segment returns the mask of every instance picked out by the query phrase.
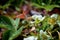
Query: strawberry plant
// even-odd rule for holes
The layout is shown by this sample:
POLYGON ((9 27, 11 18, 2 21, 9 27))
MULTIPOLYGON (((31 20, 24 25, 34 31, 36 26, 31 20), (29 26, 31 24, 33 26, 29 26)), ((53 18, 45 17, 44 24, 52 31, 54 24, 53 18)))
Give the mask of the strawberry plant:
POLYGON ((23 30, 24 26, 19 27, 20 18, 16 18, 15 20, 9 17, 5 16, 0 16, 0 28, 4 28, 7 29, 3 34, 3 35, 2 39, 5 40, 12 40, 21 34, 22 30, 23 30), (18 30, 18 28, 19 28, 19 29, 18 30))

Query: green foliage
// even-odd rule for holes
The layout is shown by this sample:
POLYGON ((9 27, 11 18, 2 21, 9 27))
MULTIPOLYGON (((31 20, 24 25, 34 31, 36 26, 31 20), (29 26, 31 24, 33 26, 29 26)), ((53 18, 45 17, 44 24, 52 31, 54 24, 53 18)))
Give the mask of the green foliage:
POLYGON ((56 7, 60 7, 59 5, 41 5, 34 3, 32 3, 32 6, 36 6, 38 8, 43 8, 47 10, 45 11, 50 11, 54 8, 56 7))
MULTIPOLYGON (((36 31, 38 31, 38 40, 54 40, 54 39, 57 39, 58 40, 59 38, 56 38, 59 37, 59 34, 54 35, 54 38, 52 34, 54 34, 54 32, 57 32, 58 33, 57 31, 60 31, 59 29, 60 29, 59 23, 60 24, 60 22, 59 22, 60 20, 59 19, 60 18, 58 14, 58 16, 56 21, 54 21, 55 20, 55 17, 54 20, 51 20, 51 19, 53 19, 53 18, 51 18, 51 16, 46 15, 45 19, 43 21, 39 22, 39 20, 36 19, 34 22, 36 25, 34 25, 36 27, 36 31), (39 31, 43 30, 42 32, 40 32, 40 34, 39 34, 39 31), (35 22, 37 20, 38 24, 35 22), (39 25, 40 23, 41 25, 39 25), (56 35, 58 35, 57 37, 56 35), (58 24, 57 21, 58 21, 58 24), (51 39, 48 39, 51 38, 51 39), (44 33, 46 33, 44 34, 44 33), (51 36, 49 37, 49 36, 51 36), (49 20, 50 20, 50 21, 49 20), (51 21, 51 22, 50 22, 51 21), (42 23, 42 24, 41 23, 42 23), (51 24, 50 24, 51 23, 51 24), (43 31, 44 31, 44 32, 43 31), (43 33, 42 32, 43 32, 43 33), (47 36, 48 36, 48 37, 47 36), (55 36, 56 36, 56 37, 55 36)), ((56 18, 56 15, 55 15, 56 18)), ((36 16, 35 17, 36 17, 36 16)))
POLYGON ((14 22, 10 20, 11 19, 6 16, 0 16, 0 26, 1 24, 0 28, 2 25, 2 27, 6 26, 7 28, 11 30, 13 25, 11 22, 14 22))
POLYGON ((10 35, 10 30, 6 30, 8 31, 5 31, 3 35, 2 40, 8 40, 10 35))
MULTIPOLYGON (((12 40, 19 36, 21 33, 24 27, 27 26, 26 28, 30 26, 29 24, 29 20, 28 22, 25 20, 24 20, 20 23, 20 19, 21 18, 16 18, 15 20, 7 16, 4 16, 0 15, 0 28, 4 28, 7 29, 3 34, 3 35, 2 39, 5 40, 12 40), (18 24, 22 24, 20 25, 18 24)), ((38 31, 38 35, 39 37, 38 36, 39 39, 37 40, 44 40, 45 38, 43 37, 46 37, 47 40, 51 40, 49 38, 52 37, 53 39, 54 37, 51 36, 53 36, 52 33, 54 34, 55 31, 59 33, 58 34, 60 34, 59 32, 60 30, 59 31, 60 27, 60 14, 57 20, 56 19, 56 24, 58 24, 57 28, 54 27, 55 23, 54 25, 52 24, 47 23, 50 21, 48 21, 50 18, 50 16, 46 16, 46 18, 42 21, 41 21, 37 19, 35 20, 32 26, 36 27, 36 31, 38 31), (43 30, 43 35, 42 33, 41 35, 42 32, 40 32, 40 35, 39 35, 39 31, 40 31, 43 30), (48 33, 44 34, 46 31, 48 33), (49 37, 46 36, 49 35, 50 37, 49 37), (42 23, 42 25, 38 25, 41 24, 42 23), (58 28, 58 26, 59 26, 59 27, 58 28)), ((54 0, 56 1, 50 0, 32 0, 30 1, 32 6, 35 6, 39 8, 43 8, 47 10, 45 11, 50 11, 55 7, 60 7, 59 3, 60 5, 60 0, 54 0)), ((25 0, 9 0, 6 4, 2 6, 1 4, 0 7, 0 8, 4 9, 3 10, 7 8, 12 5, 17 8, 15 9, 18 10, 20 9, 17 7, 21 6, 22 6, 22 5, 25 0)), ((60 35, 59 35, 59 39, 60 39, 60 35)), ((33 34, 34 34, 34 33, 33 32, 33 34)))
POLYGON ((56 5, 57 1, 55 0, 56 1, 50 0, 33 0, 32 2, 32 6, 35 6, 39 8, 43 8, 47 10, 45 11, 50 11, 55 7, 60 7, 57 3, 56 5), (53 1, 53 2, 52 3, 52 1, 53 1))
POLYGON ((23 26, 19 27, 19 23, 20 19, 21 18, 16 18, 16 20, 13 20, 12 18, 5 16, 0 16, 0 28, 6 28, 7 29, 6 32, 3 33, 3 40, 12 40, 20 35, 24 27, 25 26, 23 26), (18 26, 19 28, 18 30, 18 26))
MULTIPOLYGON (((0 8, 4 10, 10 6, 18 7, 23 5, 21 4, 25 1, 23 0, 9 0, 9 1, 2 6, 1 4, 0 7, 0 8)), ((3 2, 2 1, 2 3, 3 3, 3 2)))
POLYGON ((40 40, 49 40, 53 38, 49 35, 48 35, 46 31, 40 30, 40 40))
MULTIPOLYGON (((9 0, 6 4, 2 6, 1 4, 0 7, 0 8, 4 9, 3 10, 7 8, 11 5, 11 2, 15 1, 13 0, 9 0)), ((3 2, 2 1, 2 3, 3 3, 3 2)))
POLYGON ((42 5, 43 2, 46 6, 47 5, 55 4, 60 5, 58 4, 60 0, 31 0, 32 3, 36 3, 40 5, 42 5))
MULTIPOLYGON (((31 4, 40 8, 44 8, 45 9, 48 11, 49 11, 55 7, 60 7, 59 4, 60 4, 60 0, 53 0, 55 1, 51 0, 30 0, 31 4)), ((22 4, 27 0, 9 0, 6 4, 2 6, 0 4, 0 8, 5 9, 9 7, 9 6, 13 6, 17 8, 18 7, 22 6, 22 4)))
MULTIPOLYGON (((22 32, 23 28, 26 28, 27 29, 27 27, 29 27, 30 25, 29 23, 30 21, 24 20, 20 22, 20 19, 19 18, 17 18, 15 20, 7 16, 0 16, 0 28, 6 28, 7 30, 3 33, 3 40, 12 40, 19 36, 21 33, 22 32), (21 23, 21 25, 18 24, 21 23), (3 20, 2 19, 3 19, 3 20)), ((50 19, 52 18, 50 16, 47 16, 42 21, 40 21, 36 19, 35 21, 33 21, 34 23, 32 23, 33 25, 32 25, 32 28, 34 26, 36 27, 36 30, 38 35, 37 36, 38 36, 38 40, 44 40, 44 39, 49 40, 52 39, 52 38, 55 39, 53 36, 52 33, 54 34, 54 32, 57 32, 58 33, 60 30, 59 29, 60 29, 59 24, 58 24, 59 22, 57 22, 57 21, 60 21, 60 17, 58 16, 58 19, 56 20, 56 24, 49 24, 51 20, 50 19), (58 24, 58 26, 56 26, 56 29, 54 25, 58 24), (40 23, 41 25, 39 25, 40 23), (42 32, 41 30, 43 30, 42 32), (35 25, 35 24, 37 24, 35 25), (39 32, 41 32, 39 33, 39 32), (50 21, 49 21, 50 20, 50 21), (42 24, 41 24, 42 23, 42 24), (58 31, 58 32, 57 31, 58 31)), ((34 33, 30 35, 36 35, 34 33)), ((59 33, 58 36, 60 40, 59 33)), ((56 39, 58 39, 57 37, 56 39)))

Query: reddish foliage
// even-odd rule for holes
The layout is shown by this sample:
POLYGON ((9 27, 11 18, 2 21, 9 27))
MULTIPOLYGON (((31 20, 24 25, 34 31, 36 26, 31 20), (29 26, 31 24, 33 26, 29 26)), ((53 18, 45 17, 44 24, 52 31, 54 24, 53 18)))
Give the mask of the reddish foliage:
POLYGON ((29 12, 29 8, 28 5, 24 5, 21 10, 23 12, 15 17, 18 17, 16 18, 24 19, 29 12))

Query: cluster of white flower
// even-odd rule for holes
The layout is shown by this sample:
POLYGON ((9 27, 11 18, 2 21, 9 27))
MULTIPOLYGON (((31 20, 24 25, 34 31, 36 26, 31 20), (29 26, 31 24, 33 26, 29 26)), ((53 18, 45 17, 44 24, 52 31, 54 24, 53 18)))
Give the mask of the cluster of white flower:
MULTIPOLYGON (((53 14, 52 13, 51 18, 57 19, 58 18, 58 14, 53 14)), ((59 26, 60 26, 60 21, 58 20, 56 21, 59 26)))
POLYGON ((43 21, 45 19, 45 15, 43 18, 42 15, 34 15, 33 14, 32 19, 36 20, 37 19, 41 21, 43 21))
MULTIPOLYGON (((40 33, 39 36, 40 34, 40 39, 42 40, 46 39, 44 40, 50 40, 51 38, 51 36, 46 33, 48 32, 41 30, 40 29, 40 33)), ((45 15, 44 17, 41 15, 34 15, 33 14, 32 19, 36 20, 37 19, 41 21, 43 21, 46 17, 45 15)), ((38 38, 39 37, 29 36, 31 37, 24 38, 24 40, 37 40, 38 38)), ((52 18, 57 19, 58 18, 58 14, 53 14, 49 17, 52 18)), ((33 27, 32 27, 31 31, 35 30, 37 28, 33 27)), ((34 21, 30 21, 30 24, 33 25, 34 23, 34 21)), ((60 21, 58 21, 57 22, 60 26, 60 21)))

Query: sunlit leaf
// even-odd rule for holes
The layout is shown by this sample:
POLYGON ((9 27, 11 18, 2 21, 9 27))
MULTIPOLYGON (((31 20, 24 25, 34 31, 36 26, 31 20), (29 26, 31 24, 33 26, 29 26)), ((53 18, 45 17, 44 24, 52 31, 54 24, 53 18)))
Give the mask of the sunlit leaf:
POLYGON ((14 22, 16 30, 17 30, 18 26, 19 26, 20 18, 16 18, 16 20, 14 20, 14 22))

